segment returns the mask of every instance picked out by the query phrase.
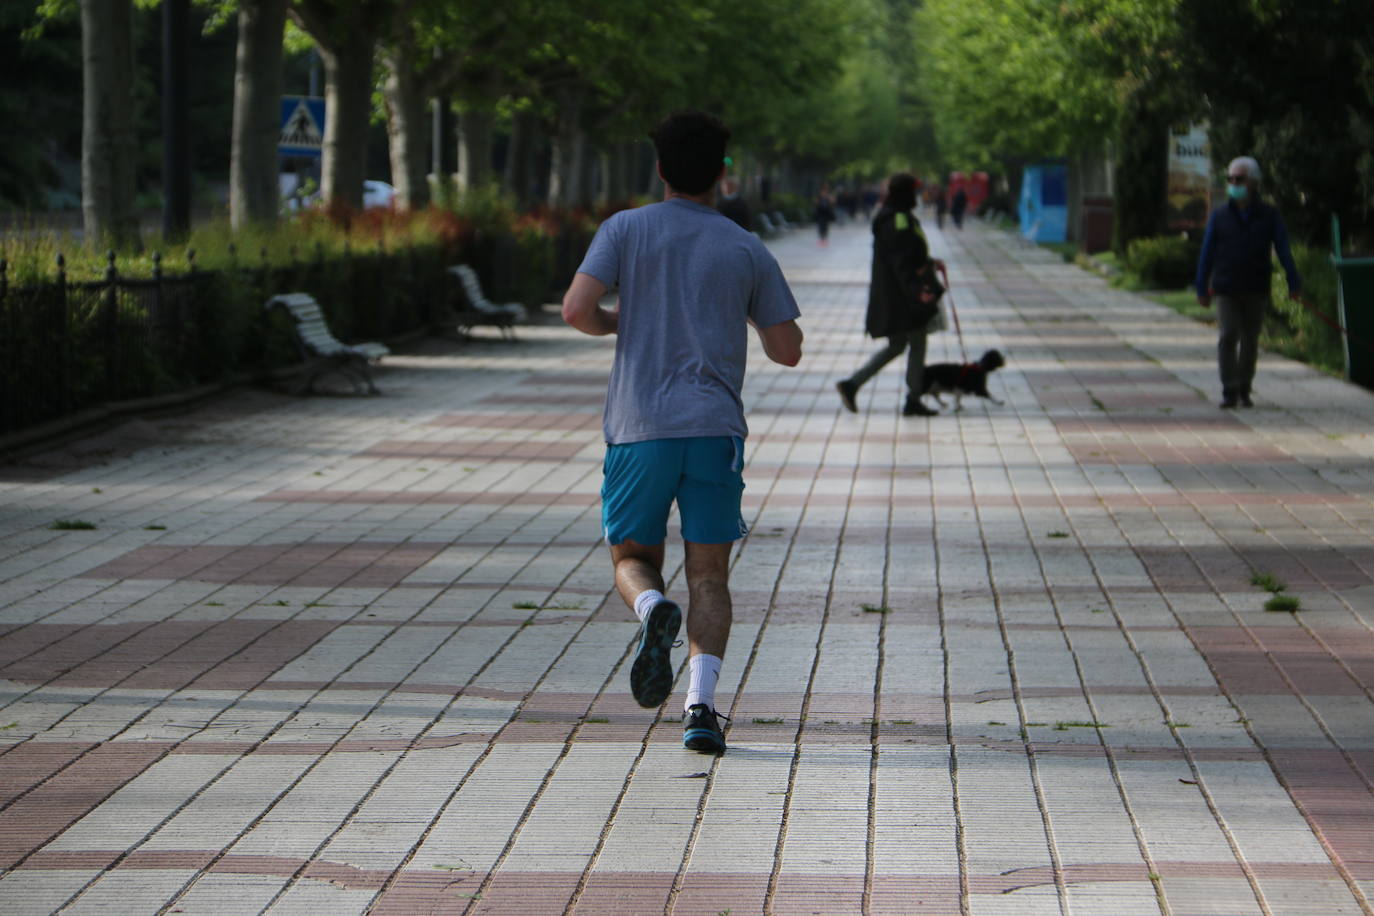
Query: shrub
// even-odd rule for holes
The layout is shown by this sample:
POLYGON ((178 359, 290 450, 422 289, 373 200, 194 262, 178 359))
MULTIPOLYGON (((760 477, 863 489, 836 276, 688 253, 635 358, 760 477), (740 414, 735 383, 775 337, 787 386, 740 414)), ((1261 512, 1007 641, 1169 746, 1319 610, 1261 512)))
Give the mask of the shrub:
MULTIPOLYGON (((1344 345, 1340 334, 1306 305, 1289 299, 1286 276, 1276 259, 1272 281, 1272 299, 1274 312, 1265 323, 1262 341, 1264 347, 1335 374, 1344 373, 1344 345)), ((1303 296, 1308 303, 1333 323, 1337 320, 1338 278, 1328 250, 1295 243, 1292 247, 1295 262, 1303 283, 1303 296)))
POLYGON ((1145 288, 1158 289, 1184 289, 1191 283, 1194 277, 1200 251, 1200 243, 1196 243, 1181 235, 1172 235, 1136 239, 1128 244, 1125 259, 1126 269, 1135 274, 1145 288))

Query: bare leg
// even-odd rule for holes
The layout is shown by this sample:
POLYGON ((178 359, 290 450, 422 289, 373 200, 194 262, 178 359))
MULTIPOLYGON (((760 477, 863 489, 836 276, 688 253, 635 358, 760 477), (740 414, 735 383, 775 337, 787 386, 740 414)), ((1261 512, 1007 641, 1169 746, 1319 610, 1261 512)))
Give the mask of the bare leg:
POLYGON ((663 592, 665 585, 661 572, 664 560, 664 544, 646 546, 628 540, 610 547, 614 570, 616 588, 626 605, 633 610, 635 598, 648 588, 663 592))
POLYGON ((724 658, 732 622, 732 602, 728 583, 730 554, 734 543, 704 544, 685 542, 686 574, 689 590, 688 629, 689 655, 706 654, 724 658))

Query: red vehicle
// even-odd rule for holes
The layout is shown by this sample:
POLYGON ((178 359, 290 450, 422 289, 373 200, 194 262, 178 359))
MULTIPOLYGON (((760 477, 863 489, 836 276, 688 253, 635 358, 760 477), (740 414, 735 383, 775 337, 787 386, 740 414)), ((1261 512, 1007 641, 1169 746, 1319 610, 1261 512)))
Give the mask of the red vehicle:
POLYGON ((961 172, 950 172, 946 189, 946 200, 950 201, 958 189, 963 188, 967 198, 969 213, 977 213, 988 196, 990 183, 988 173, 980 171, 969 174, 961 172))

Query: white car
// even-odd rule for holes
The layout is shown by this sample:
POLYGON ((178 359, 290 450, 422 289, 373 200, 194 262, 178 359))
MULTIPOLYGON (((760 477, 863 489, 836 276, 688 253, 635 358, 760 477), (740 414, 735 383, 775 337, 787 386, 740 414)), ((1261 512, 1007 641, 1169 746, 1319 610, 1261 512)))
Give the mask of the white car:
POLYGON ((396 195, 394 187, 388 183, 377 180, 365 180, 364 186, 363 209, 369 209, 375 207, 390 207, 396 195))
MULTIPOLYGON (((279 174, 279 191, 283 206, 288 210, 295 210, 312 207, 319 203, 320 195, 318 187, 308 194, 297 194, 297 177, 295 173, 285 172, 279 174)), ((386 182, 378 180, 364 180, 363 209, 391 207, 396 194, 394 187, 386 182)))

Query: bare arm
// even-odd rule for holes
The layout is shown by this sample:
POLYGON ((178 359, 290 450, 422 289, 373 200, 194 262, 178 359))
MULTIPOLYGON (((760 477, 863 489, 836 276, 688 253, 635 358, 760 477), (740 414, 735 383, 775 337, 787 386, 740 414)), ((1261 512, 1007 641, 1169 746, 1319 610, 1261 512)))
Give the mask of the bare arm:
POLYGON ((569 325, 583 333, 593 336, 615 334, 618 330, 618 312, 600 307, 600 301, 607 291, 607 287, 600 281, 590 275, 578 272, 564 297, 562 305, 562 318, 569 325))
POLYGON ((803 332, 794 319, 762 328, 755 326, 766 355, 771 361, 789 367, 795 366, 801 361, 802 353, 803 332))

